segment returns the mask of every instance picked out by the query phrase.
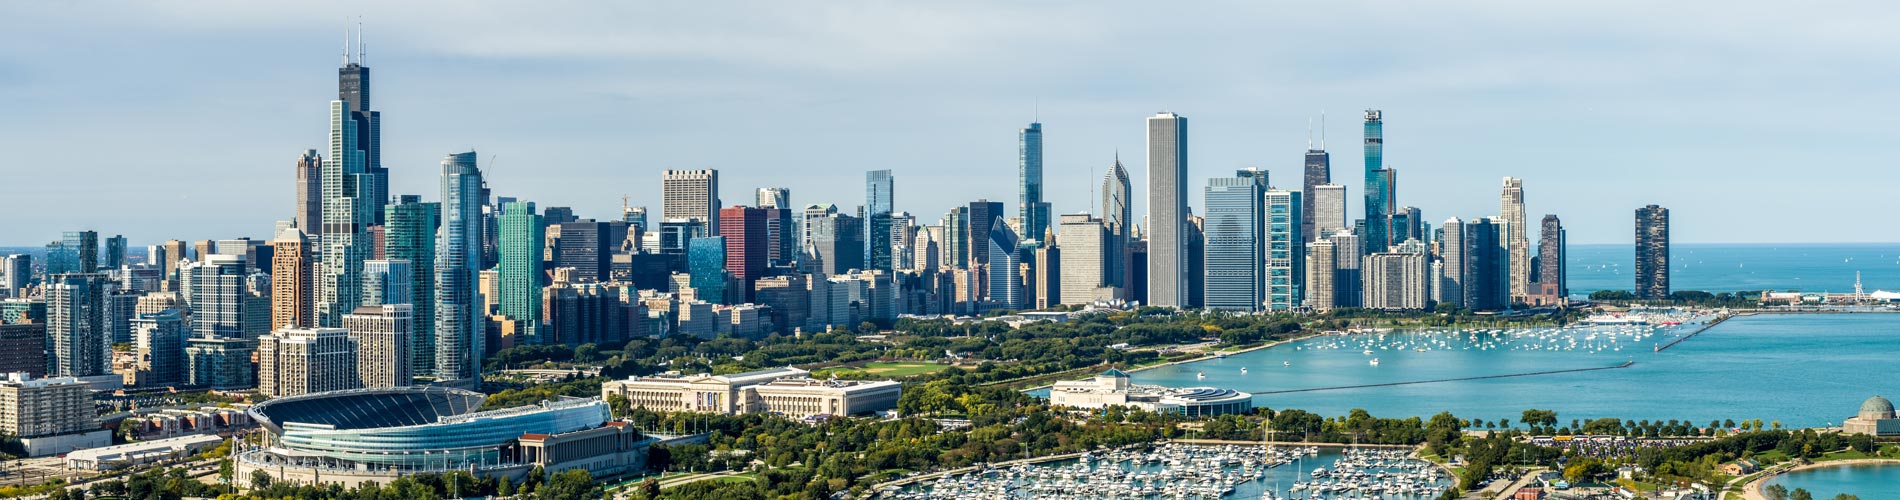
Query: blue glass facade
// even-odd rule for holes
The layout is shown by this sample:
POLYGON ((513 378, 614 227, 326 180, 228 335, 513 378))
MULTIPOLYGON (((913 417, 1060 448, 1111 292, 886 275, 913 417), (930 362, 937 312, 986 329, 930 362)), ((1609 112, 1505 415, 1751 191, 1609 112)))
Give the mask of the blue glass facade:
POLYGON ((866 173, 866 218, 868 223, 863 256, 872 269, 891 271, 894 265, 893 254, 891 219, 894 208, 892 199, 894 192, 894 181, 890 170, 875 170, 866 173))
POLYGON ((1205 307, 1212 309, 1247 311, 1259 310, 1263 303, 1263 259, 1262 250, 1264 193, 1267 182, 1265 171, 1241 171, 1233 178, 1210 178, 1205 191, 1206 213, 1204 224, 1205 234, 1205 307))
POLYGON ((1366 232, 1362 235, 1363 253, 1383 252, 1389 239, 1387 218, 1390 214, 1390 175, 1383 165, 1382 113, 1378 110, 1367 110, 1365 114, 1364 133, 1365 191, 1366 200, 1363 218, 1366 224, 1366 232))
POLYGON ((1043 202, 1043 143, 1040 123, 1031 123, 1019 132, 1019 215, 1023 232, 1022 239, 1039 240, 1044 238, 1050 223, 1049 205, 1043 202))
POLYGON ((526 344, 538 345, 549 343, 542 333, 542 283, 546 233, 546 223, 543 215, 537 214, 535 203, 515 201, 504 204, 499 219, 500 230, 498 248, 499 297, 498 304, 500 314, 518 321, 518 333, 526 344))
POLYGON ((1269 310, 1288 310, 1298 307, 1304 300, 1304 261, 1302 249, 1305 238, 1302 221, 1303 193, 1273 189, 1265 193, 1266 231, 1265 267, 1267 278, 1267 294, 1266 305, 1269 310))
POLYGON ((700 300, 711 303, 723 303, 729 274, 726 268, 726 239, 722 236, 703 237, 689 240, 687 258, 691 285, 696 291, 700 300))

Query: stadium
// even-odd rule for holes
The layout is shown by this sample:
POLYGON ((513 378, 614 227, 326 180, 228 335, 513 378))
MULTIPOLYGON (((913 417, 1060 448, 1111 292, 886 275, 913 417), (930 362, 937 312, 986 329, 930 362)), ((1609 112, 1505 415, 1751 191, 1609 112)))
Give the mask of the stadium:
POLYGON ((253 406, 246 412, 265 429, 263 440, 238 453, 239 478, 261 469, 277 480, 310 484, 329 483, 352 485, 365 481, 383 482, 405 474, 457 470, 518 479, 537 465, 550 473, 573 468, 586 468, 597 477, 616 475, 643 468, 648 441, 639 431, 611 419, 607 404, 595 398, 569 398, 507 409, 477 411, 487 397, 477 392, 444 387, 400 387, 323 392, 272 400, 253 406))

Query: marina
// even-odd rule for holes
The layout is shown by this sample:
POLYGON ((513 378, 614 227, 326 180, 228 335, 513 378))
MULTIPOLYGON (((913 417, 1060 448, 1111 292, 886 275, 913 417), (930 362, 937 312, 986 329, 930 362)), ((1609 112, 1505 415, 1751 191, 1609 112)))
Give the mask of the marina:
POLYGON ((1150 448, 1099 452, 1043 464, 985 468, 886 493, 878 498, 911 500, 1040 499, 1067 500, 1100 499, 1262 499, 1283 500, 1431 498, 1450 486, 1451 480, 1439 467, 1410 457, 1408 450, 1373 448, 1323 449, 1315 446, 1209 445, 1169 443, 1150 448))

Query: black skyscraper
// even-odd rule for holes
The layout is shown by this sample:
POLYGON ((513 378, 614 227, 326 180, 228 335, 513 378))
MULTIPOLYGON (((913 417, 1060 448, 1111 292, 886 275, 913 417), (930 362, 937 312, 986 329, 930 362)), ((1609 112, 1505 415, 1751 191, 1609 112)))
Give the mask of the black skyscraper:
MULTIPOLYGON (((380 112, 371 110, 371 89, 370 68, 363 64, 363 48, 359 29, 356 42, 356 59, 351 59, 347 48, 344 57, 344 65, 339 68, 338 99, 348 103, 351 121, 356 122, 358 148, 363 151, 366 164, 364 171, 371 175, 373 193, 360 193, 372 203, 370 212, 374 214, 374 224, 384 225, 384 207, 389 197, 388 172, 380 163, 380 112)), ((329 159, 329 161, 342 161, 339 159, 329 159)))
POLYGON ((1301 233, 1305 242, 1311 242, 1322 236, 1318 234, 1315 226, 1314 193, 1315 186, 1330 184, 1330 155, 1323 148, 1323 143, 1320 149, 1309 149, 1305 154, 1302 198, 1300 215, 1301 233))
POLYGON ((1669 210, 1652 204, 1635 211, 1635 297, 1645 300, 1667 300, 1670 294, 1669 269, 1670 250, 1669 252, 1669 210))

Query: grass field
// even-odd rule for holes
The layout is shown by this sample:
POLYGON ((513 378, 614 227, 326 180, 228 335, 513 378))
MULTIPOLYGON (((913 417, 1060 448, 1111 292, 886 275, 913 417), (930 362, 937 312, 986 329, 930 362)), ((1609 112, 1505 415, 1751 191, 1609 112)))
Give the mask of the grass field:
POLYGON ((841 376, 861 375, 879 377, 904 377, 923 374, 933 373, 947 369, 947 365, 923 362, 872 362, 859 367, 841 367, 821 369, 812 374, 819 379, 834 374, 841 376))

